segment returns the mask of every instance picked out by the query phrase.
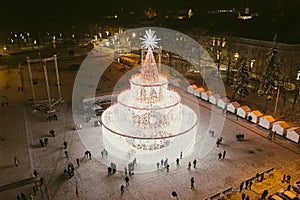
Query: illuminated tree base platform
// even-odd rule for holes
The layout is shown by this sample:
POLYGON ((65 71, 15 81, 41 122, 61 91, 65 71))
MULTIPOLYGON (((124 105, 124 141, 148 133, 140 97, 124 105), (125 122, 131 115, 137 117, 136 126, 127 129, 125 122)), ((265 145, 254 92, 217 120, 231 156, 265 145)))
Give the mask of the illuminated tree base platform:
POLYGON ((120 129, 117 125, 118 125, 114 120, 106 116, 115 109, 116 105, 109 108, 102 114, 102 120, 103 146, 109 153, 111 155, 118 158, 118 160, 129 163, 131 161, 136 158, 139 165, 139 171, 150 170, 156 170, 156 163, 163 159, 168 158, 169 164, 175 161, 179 157, 181 150, 186 155, 192 151, 195 140, 195 136, 197 131, 197 117, 194 111, 186 105, 181 104, 182 116, 182 120, 181 124, 177 130, 171 133, 165 133, 165 136, 149 137, 127 134, 120 129))

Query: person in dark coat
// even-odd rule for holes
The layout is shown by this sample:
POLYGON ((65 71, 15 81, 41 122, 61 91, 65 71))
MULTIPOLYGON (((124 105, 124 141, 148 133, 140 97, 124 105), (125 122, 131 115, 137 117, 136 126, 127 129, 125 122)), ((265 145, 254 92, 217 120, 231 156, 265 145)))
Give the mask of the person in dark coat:
POLYGON ((223 158, 222 157, 222 155, 221 151, 218 155, 219 159, 223 158))
POLYGON ((195 158, 193 162, 194 168, 196 168, 196 164, 197 162, 195 158))
POLYGON ((127 175, 125 178, 126 186, 130 185, 129 184, 129 177, 127 175))
POLYGON ((124 191, 124 185, 122 184, 120 188, 121 192, 121 195, 123 195, 124 191))
POLYGON ((191 189, 194 189, 194 177, 192 177, 191 180, 191 189))

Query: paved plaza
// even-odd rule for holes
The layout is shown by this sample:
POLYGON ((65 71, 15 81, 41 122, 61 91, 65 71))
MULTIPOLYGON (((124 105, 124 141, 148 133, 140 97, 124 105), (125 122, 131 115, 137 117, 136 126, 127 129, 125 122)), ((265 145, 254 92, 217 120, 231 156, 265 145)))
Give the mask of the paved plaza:
MULTIPOLYGON (((71 105, 71 94, 75 73, 67 71, 61 72, 63 104, 56 107, 58 120, 47 122, 45 112, 33 110, 28 103, 31 96, 29 83, 25 84, 24 92, 18 90, 18 74, 16 69, 1 70, 0 77, 7 77, 8 88, 1 84, 0 91, 2 96, 8 96, 9 106, 2 106, 0 112, 1 131, 0 140, 0 199, 16 199, 22 191, 29 200, 33 190, 34 182, 33 171, 36 170, 39 178, 43 177, 44 183, 32 199, 86 199, 90 200, 97 199, 172 199, 171 193, 175 190, 178 195, 178 199, 205 199, 232 186, 234 191, 238 191, 241 182, 274 167, 273 176, 260 183, 254 183, 251 191, 245 191, 252 199, 258 199, 265 188, 272 194, 281 188, 286 189, 288 183, 281 183, 282 175, 287 174, 291 175, 292 183, 300 178, 300 150, 299 145, 278 136, 273 141, 267 140, 268 131, 241 119, 237 120, 235 116, 230 114, 226 116, 222 115, 222 110, 215 108, 211 104, 191 97, 185 91, 178 89, 179 93, 182 97, 185 104, 198 107, 199 111, 199 129, 197 135, 197 142, 205 138, 213 144, 213 148, 205 156, 199 155, 201 147, 196 141, 193 153, 188 156, 184 154, 178 167, 174 161, 170 161, 170 169, 168 173, 165 168, 147 173, 136 173, 130 177, 129 186, 125 187, 124 193, 121 197, 120 186, 125 185, 123 167, 117 168, 117 172, 113 176, 107 177, 107 166, 102 163, 111 163, 109 152, 107 157, 101 159, 101 152, 103 148, 101 140, 102 135, 101 127, 95 127, 93 121, 87 123, 82 115, 82 129, 74 130, 75 126, 73 120, 71 105), (225 119, 224 129, 215 131, 213 138, 209 134, 209 129, 214 129, 213 123, 208 127, 213 112, 215 122, 225 119), (73 163, 75 167, 75 175, 71 178, 63 174, 69 162, 73 163), (197 167, 187 170, 188 162, 197 159, 197 167), (236 141, 236 133, 242 133, 246 136, 244 141, 236 141), (42 148, 38 140, 49 138, 49 144, 42 148), (67 150, 70 158, 66 158, 63 146, 64 140, 68 143, 67 150), (91 150, 92 158, 85 158, 83 153, 87 150, 91 150), (225 159, 218 159, 218 153, 225 151, 227 152, 225 159), (219 135, 224 139, 218 148, 215 144, 219 135), (195 178, 195 189, 190 189, 191 177, 195 178), (49 134, 50 129, 56 129, 56 136, 52 138, 49 134), (16 155, 20 163, 16 167, 14 161, 16 155), (76 159, 80 159, 80 167, 76 163, 76 159)), ((105 84, 110 85, 118 81, 109 75, 119 72, 117 66, 113 66, 111 71, 104 75, 111 79, 105 84)), ((241 199, 240 192, 233 192, 230 199, 241 199)), ((108 85, 103 91, 107 92, 108 85)))

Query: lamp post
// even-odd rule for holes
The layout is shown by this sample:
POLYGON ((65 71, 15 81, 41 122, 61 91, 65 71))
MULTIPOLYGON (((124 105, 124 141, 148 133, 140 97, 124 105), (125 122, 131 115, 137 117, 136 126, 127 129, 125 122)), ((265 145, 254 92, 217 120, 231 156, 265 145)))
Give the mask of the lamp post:
POLYGON ((275 105, 274 112, 274 116, 275 116, 277 109, 278 103, 280 92, 280 86, 279 85, 275 87, 275 90, 277 90, 276 100, 275 105))
POLYGON ((216 54, 217 68, 219 72, 220 69, 220 64, 221 58, 222 48, 224 48, 226 44, 225 38, 213 38, 212 41, 212 49, 216 49, 216 54))

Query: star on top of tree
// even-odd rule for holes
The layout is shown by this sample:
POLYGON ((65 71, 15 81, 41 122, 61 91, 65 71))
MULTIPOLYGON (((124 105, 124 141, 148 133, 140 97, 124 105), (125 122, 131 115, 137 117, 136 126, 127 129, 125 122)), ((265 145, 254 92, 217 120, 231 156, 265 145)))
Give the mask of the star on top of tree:
POLYGON ((142 42, 141 48, 148 49, 150 49, 159 48, 157 40, 158 41, 161 39, 156 37, 158 36, 154 35, 156 32, 150 29, 145 31, 146 33, 147 34, 143 35, 143 38, 139 38, 143 41, 142 42))

